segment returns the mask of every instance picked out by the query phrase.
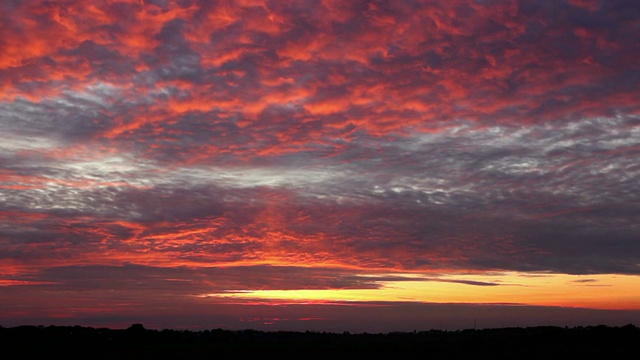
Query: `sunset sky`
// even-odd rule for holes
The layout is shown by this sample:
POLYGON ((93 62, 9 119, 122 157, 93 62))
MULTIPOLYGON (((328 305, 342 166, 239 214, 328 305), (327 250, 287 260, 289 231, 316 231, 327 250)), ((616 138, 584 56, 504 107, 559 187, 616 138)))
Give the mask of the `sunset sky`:
POLYGON ((125 327, 137 321, 149 328, 369 331, 409 331, 415 329, 551 325, 640 324, 640 3, 636 0, 400 0, 396 1, 286 0, 167 1, 156 0, 64 1, 0 0, 0 327, 26 324, 125 327))

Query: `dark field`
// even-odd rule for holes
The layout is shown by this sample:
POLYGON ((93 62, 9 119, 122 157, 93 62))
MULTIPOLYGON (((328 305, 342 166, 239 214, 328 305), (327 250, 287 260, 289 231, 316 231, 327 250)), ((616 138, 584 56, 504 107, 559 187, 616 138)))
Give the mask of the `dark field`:
POLYGON ((483 359, 639 359, 640 329, 632 325, 621 327, 598 326, 569 328, 549 327, 490 329, 478 330, 446 331, 433 330, 407 333, 367 334, 300 332, 261 332, 252 330, 232 331, 217 329, 209 331, 148 330, 138 323, 123 331, 104 328, 47 326, 23 326, 11 328, 0 328, 0 343, 5 354, 13 354, 14 358, 64 359, 72 358, 101 359, 292 359, 483 359))

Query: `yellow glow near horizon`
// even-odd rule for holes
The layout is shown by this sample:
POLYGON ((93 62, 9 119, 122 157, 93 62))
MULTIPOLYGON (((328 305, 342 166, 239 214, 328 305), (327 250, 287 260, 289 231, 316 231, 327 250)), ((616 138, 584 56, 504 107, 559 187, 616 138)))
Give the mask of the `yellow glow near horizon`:
POLYGON ((580 275, 508 272, 488 275, 451 275, 435 277, 426 277, 414 274, 393 274, 407 279, 399 281, 390 281, 378 282, 382 286, 377 289, 353 289, 247 290, 241 292, 206 294, 213 297, 233 299, 275 300, 296 302, 305 301, 366 301, 461 303, 505 303, 547 306, 581 307, 599 309, 640 309, 640 276, 624 275, 580 275), (464 282, 479 282, 500 284, 495 286, 472 285, 464 282))

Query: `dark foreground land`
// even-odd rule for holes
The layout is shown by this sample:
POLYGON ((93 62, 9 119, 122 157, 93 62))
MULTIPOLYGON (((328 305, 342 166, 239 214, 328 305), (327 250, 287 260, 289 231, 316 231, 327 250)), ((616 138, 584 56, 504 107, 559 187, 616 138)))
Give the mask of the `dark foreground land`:
POLYGON ((365 334, 302 332, 263 332, 251 330, 231 331, 217 329, 197 332, 172 330, 146 330, 142 325, 136 324, 125 330, 115 330, 103 328, 47 326, 23 326, 11 328, 0 328, 0 345, 7 358, 67 359, 71 358, 94 359, 335 359, 640 359, 640 329, 632 325, 621 327, 598 326, 569 328, 547 327, 446 331, 435 330, 409 333, 365 334))

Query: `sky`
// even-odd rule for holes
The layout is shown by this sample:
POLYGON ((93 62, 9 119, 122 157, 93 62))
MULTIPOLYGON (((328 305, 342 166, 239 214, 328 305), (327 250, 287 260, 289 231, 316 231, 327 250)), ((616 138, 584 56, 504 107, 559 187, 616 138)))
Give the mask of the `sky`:
POLYGON ((153 0, 71 1, 1 0, 0 13, 0 327, 26 324, 125 327, 137 321, 149 328, 368 331, 394 331, 540 325, 640 324, 640 3, 635 0, 501 0, 399 1, 277 0, 173 1, 153 0))

